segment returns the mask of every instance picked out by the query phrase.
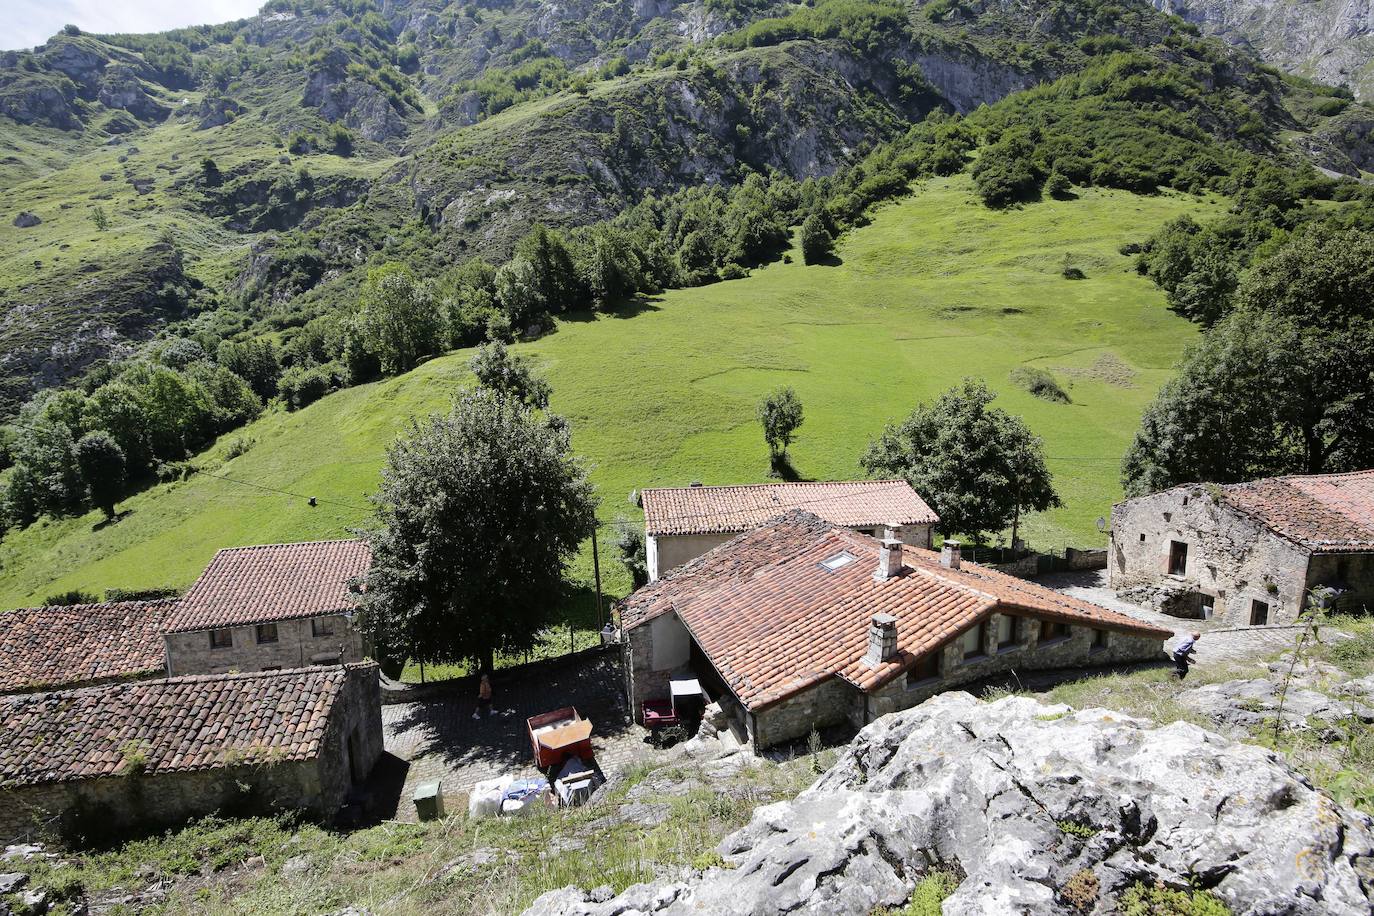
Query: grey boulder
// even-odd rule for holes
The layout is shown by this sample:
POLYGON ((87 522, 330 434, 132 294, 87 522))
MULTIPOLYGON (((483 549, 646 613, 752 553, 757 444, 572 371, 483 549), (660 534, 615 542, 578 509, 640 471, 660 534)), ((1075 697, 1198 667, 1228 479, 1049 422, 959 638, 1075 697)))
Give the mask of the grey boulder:
POLYGON ((863 730, 836 764, 795 800, 758 808, 749 825, 724 840, 718 848, 727 865, 673 880, 633 886, 613 899, 600 901, 578 888, 545 893, 526 911, 537 916, 611 916, 624 913, 860 914, 905 904, 917 882, 932 868, 946 868, 963 879, 944 905, 945 916, 999 913, 1114 913, 1121 892, 1137 882, 1209 889, 1239 915, 1368 913, 1374 888, 1374 823, 1368 815, 1339 805, 1272 753, 1181 722, 1162 727, 1100 708, 1077 711, 1016 696, 985 704, 964 693, 948 693, 904 712, 883 717, 863 730), (1077 911, 1065 891, 1094 886, 1094 898, 1077 911))

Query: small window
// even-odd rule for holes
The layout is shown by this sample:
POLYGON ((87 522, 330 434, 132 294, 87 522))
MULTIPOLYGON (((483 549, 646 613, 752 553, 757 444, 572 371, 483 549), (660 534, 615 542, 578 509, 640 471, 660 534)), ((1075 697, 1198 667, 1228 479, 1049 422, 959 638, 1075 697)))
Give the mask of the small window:
POLYGON ((1055 642, 1066 639, 1070 636, 1070 628, 1067 624, 1056 621, 1045 621, 1042 623, 1041 644, 1055 642))
POLYGON ((335 628, 336 622, 335 618, 329 617, 323 617, 321 618, 312 618, 311 622, 312 634, 313 637, 331 637, 335 635, 335 628))
POLYGON ((257 624, 256 631, 256 640, 258 644, 278 643, 278 632, 276 623, 257 624))
POLYGON ((1146 535, 1142 532, 1139 536, 1139 543, 1145 543, 1146 539, 1146 535))
POLYGON ((1171 541, 1168 570, 1170 575, 1181 576, 1185 575, 1187 564, 1188 546, 1185 542, 1171 541))
POLYGON ((1021 619, 1013 615, 1003 614, 998 616, 997 627, 997 642, 999 650, 1007 649, 1015 646, 1021 642, 1021 619))
POLYGON ((210 630, 210 647, 213 649, 223 649, 232 648, 232 631, 228 629, 210 630))
POLYGON ((983 621, 973 628, 965 632, 961 639, 964 660, 969 660, 981 657, 984 653, 983 647, 986 641, 987 622, 983 621))
POLYGON ((1264 626, 1268 625, 1270 607, 1268 603, 1254 598, 1251 603, 1250 626, 1264 626))
POLYGON ((1092 634, 1091 651, 1099 651, 1107 648, 1108 642, 1108 631, 1100 629, 1093 629, 1092 634))
POLYGON ((908 687, 919 686, 940 679, 940 661, 941 651, 937 649, 919 658, 915 664, 907 672, 906 683, 908 687))
POLYGON ((1182 499, 1182 506, 1186 507, 1189 501, 1189 497, 1185 495, 1182 499))
POLYGON ((840 569, 855 561, 855 557, 847 553, 840 553, 821 562, 821 565, 828 570, 835 571, 840 569))

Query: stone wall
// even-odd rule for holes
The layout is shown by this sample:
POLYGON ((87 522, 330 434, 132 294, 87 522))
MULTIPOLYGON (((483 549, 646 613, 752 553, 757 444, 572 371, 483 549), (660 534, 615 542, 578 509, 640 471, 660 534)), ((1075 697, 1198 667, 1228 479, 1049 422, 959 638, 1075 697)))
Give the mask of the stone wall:
POLYGON ((1118 591, 1133 589, 1136 596, 1169 613, 1171 604, 1202 595, 1213 602, 1213 618, 1236 628, 1250 625, 1252 600, 1269 604, 1268 624, 1292 624, 1303 606, 1308 582, 1308 553, 1274 534, 1253 520, 1216 501, 1205 486, 1183 486, 1113 506, 1109 566, 1109 584, 1118 591), (1170 548, 1174 540, 1188 545, 1187 564, 1181 576, 1169 573, 1170 548))
MULTIPOLYGON (((736 537, 740 532, 731 533, 683 535, 655 535, 646 537, 646 557, 651 581, 681 565, 736 537)), ((931 547, 931 525, 908 525, 901 528, 900 537, 905 544, 926 548, 931 547)), ((879 537, 883 535, 880 527, 875 529, 861 528, 854 529, 879 537)))
POLYGON ((1374 611, 1374 554, 1342 554, 1317 554, 1311 557, 1305 586, 1309 590, 1322 585, 1338 585, 1349 590, 1340 597, 1340 609, 1361 612, 1374 611))
POLYGON ((317 761, 309 760, 158 774, 112 777, 0 789, 0 841, 19 837, 44 824, 45 830, 71 837, 103 838, 129 832, 174 825, 217 810, 235 815, 304 808, 319 818, 331 813, 324 809, 317 761))
POLYGON ((1045 643, 1041 641, 1042 620, 1022 615, 1020 643, 1005 649, 997 649, 996 614, 989 623, 981 657, 964 661, 961 640, 957 638, 936 651, 941 652, 940 677, 908 686, 905 675, 901 675, 869 694, 866 708, 860 694, 850 711, 851 722, 859 728, 880 716, 916 705, 934 695, 959 686, 1011 671, 1105 666, 1127 662, 1145 662, 1166 659, 1162 640, 1107 630, 1105 646, 1093 647, 1093 627, 1070 626, 1067 637, 1045 643))
POLYGON ((847 720, 856 701, 862 694, 856 687, 839 678, 830 678, 796 695, 757 711, 748 717, 752 741, 757 750, 785 741, 806 737, 813 730, 841 724, 847 720))
POLYGON ((305 761, 271 761, 245 765, 228 765, 193 771, 134 774, 0 789, 0 842, 38 833, 37 826, 74 836, 98 837, 173 825, 216 811, 242 815, 301 809, 324 821, 334 816, 346 799, 353 784, 367 776, 383 752, 379 680, 376 665, 352 666, 330 714, 319 756, 305 761))
POLYGON ((345 803, 353 786, 366 780, 384 751, 379 670, 376 665, 350 666, 344 686, 331 711, 318 762, 321 813, 330 817, 345 803))
POLYGON ((880 716, 913 706, 943 691, 1014 670, 1025 671, 1167 660, 1162 640, 1107 630, 1105 645, 1093 646, 1094 628, 1071 625, 1067 635, 1048 643, 1041 642, 1041 620, 1021 615, 1019 643, 1004 649, 997 648, 996 614, 987 627, 982 657, 964 661, 962 642, 957 638, 936 651, 941 653, 940 677, 908 686, 905 673, 867 695, 841 678, 832 678, 779 703, 758 710, 749 716, 749 727, 755 747, 760 749, 785 741, 803 738, 811 731, 847 721, 859 728, 880 716))
POLYGON ((281 621, 277 623, 277 641, 273 643, 257 643, 255 625, 230 627, 233 645, 228 648, 212 648, 209 630, 169 634, 165 637, 169 676, 215 673, 243 672, 304 667, 314 664, 331 664, 362 661, 365 649, 361 635, 342 614, 325 617, 281 621), (312 620, 332 621, 334 635, 315 637, 312 620))
MULTIPOLYGON (((671 667, 660 668, 655 666, 656 644, 656 635, 661 635, 668 626, 675 626, 685 632, 685 629, 672 613, 667 613, 626 631, 624 635, 624 650, 627 698, 635 721, 642 723, 642 703, 647 700, 658 699, 668 696, 669 679, 675 669, 671 667)), ((664 653, 658 650, 657 655, 661 658, 664 653)), ((682 664, 686 664, 688 659, 684 658, 682 664)))

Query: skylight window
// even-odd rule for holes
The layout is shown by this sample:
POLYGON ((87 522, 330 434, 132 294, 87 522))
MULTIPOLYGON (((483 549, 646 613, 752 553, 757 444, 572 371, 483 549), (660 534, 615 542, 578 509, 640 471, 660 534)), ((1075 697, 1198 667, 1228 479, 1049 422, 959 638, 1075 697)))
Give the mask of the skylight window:
POLYGON ((842 552, 823 561, 819 564, 830 571, 836 571, 854 562, 855 557, 846 552, 842 552))

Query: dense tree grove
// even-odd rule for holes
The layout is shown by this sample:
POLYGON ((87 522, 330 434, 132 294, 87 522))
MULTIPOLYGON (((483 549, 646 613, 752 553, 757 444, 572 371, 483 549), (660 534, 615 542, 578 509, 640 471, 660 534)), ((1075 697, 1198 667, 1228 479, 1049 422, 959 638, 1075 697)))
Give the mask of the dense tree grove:
POLYGON ((374 554, 360 613, 360 626, 378 648, 379 657, 440 662, 474 661, 485 671, 492 670, 495 653, 524 651, 538 642, 541 629, 554 622, 565 566, 594 527, 597 500, 582 468, 571 454, 567 424, 531 409, 506 392, 480 386, 459 396, 450 413, 418 421, 390 447, 375 502, 378 528, 367 535, 374 554))
POLYGON ((1032 511, 1044 511, 1062 505, 1045 462, 1042 441, 1030 431, 1022 419, 990 406, 996 395, 980 380, 966 379, 930 403, 920 404, 902 423, 889 425, 861 458, 861 464, 870 475, 906 479, 925 498, 940 517, 941 530, 949 534, 966 534, 979 543, 1011 524, 1014 536, 1021 514, 1032 511))
POLYGON ((1374 465, 1374 231, 1338 228, 1317 219, 1290 233, 1279 229, 1249 252, 1242 243, 1233 248, 1216 241, 1197 243, 1199 237, 1225 238, 1225 229, 1174 223, 1153 240, 1141 264, 1167 289, 1202 289, 1205 284, 1192 278, 1224 272, 1237 279, 1198 297, 1184 313, 1211 326, 1178 366, 1178 372, 1145 412, 1141 428, 1123 460, 1123 481, 1129 494, 1145 493, 1189 481, 1233 482, 1283 473, 1315 473, 1358 469, 1374 465), (1199 251, 1210 251, 1211 262, 1199 266, 1199 251))

